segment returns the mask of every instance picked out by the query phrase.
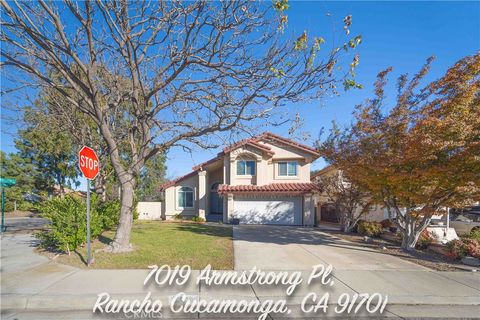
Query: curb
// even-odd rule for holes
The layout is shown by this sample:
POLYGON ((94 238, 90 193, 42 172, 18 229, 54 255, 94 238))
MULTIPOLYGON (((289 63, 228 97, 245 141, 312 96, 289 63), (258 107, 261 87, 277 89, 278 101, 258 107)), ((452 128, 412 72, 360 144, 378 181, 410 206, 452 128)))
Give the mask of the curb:
MULTIPOLYGON (((31 295, 1 294, 1 310, 8 310, 45 311, 91 311, 97 300, 97 295, 31 295)), ((389 302, 386 306, 480 306, 480 302, 478 298, 458 297, 449 297, 447 303, 444 301, 439 301, 433 297, 426 297, 425 301, 421 302, 413 299, 404 299, 407 297, 399 297, 395 301, 389 302)), ((131 301, 135 299, 142 300, 145 298, 146 292, 134 294, 111 294, 111 299, 127 299, 131 301)), ((160 299, 167 306, 169 299, 172 295, 158 295, 153 293, 150 299, 160 299)), ((229 297, 220 297, 204 296, 201 298, 222 298, 251 299, 252 297, 241 296, 229 297)), ((278 299, 281 297, 271 297, 263 296, 257 298, 261 300, 272 299, 278 299)), ((199 297, 199 295, 194 293, 185 293, 190 297, 199 297)), ((287 303, 290 305, 300 306, 300 301, 297 303, 287 303)), ((333 306, 338 305, 335 303, 327 303, 333 306)))

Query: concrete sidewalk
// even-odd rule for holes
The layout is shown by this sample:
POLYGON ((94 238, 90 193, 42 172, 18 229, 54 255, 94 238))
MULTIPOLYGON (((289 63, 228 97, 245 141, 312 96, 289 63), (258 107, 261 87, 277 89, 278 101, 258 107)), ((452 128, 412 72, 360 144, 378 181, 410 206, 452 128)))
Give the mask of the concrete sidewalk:
MULTIPOLYGON (((106 292, 116 299, 142 299, 148 291, 152 291, 152 298, 162 300, 166 305, 170 297, 181 291, 197 299, 223 298, 250 299, 262 301, 285 298, 285 287, 251 285, 228 287, 197 285, 192 281, 182 286, 174 286, 151 284, 144 288, 143 283, 148 270, 110 270, 80 269, 58 264, 34 253, 35 240, 27 234, 2 235, 1 298, 2 319, 104 319, 112 319, 112 316, 93 315, 91 311, 99 293, 106 292)), ((304 281, 287 300, 293 311, 289 314, 272 314, 269 319, 294 318, 307 318, 300 310, 300 302, 308 292, 322 293, 329 292, 332 305, 336 302, 342 293, 378 293, 389 296, 386 312, 380 316, 391 318, 419 317, 474 318, 480 314, 480 274, 471 272, 440 272, 425 270, 336 270, 333 279, 335 283, 333 287, 322 287, 317 284, 307 285, 304 281)), ((162 318, 187 318, 210 317, 205 315, 189 314, 174 315, 166 312, 162 318)), ((195 280, 199 271, 194 271, 189 279, 195 280)), ((258 315, 250 315, 246 318, 257 319, 258 315)), ((326 316, 340 316, 331 314, 333 307, 326 316)), ((322 313, 317 318, 325 318, 322 313)), ((217 314, 217 318, 227 318, 217 314)), ((236 314, 234 318, 243 318, 236 314)), ((341 314, 342 318, 349 316, 341 314)), ((312 319, 316 316, 309 314, 312 319)))

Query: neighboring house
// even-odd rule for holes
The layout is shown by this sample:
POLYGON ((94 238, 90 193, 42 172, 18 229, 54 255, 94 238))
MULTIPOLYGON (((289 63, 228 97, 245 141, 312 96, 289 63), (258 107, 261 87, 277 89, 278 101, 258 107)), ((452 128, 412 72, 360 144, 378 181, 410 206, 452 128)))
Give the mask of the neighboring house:
MULTIPOLYGON (((338 216, 335 207, 325 193, 320 192, 315 197, 315 222, 318 224, 323 222, 338 223, 338 216)), ((333 166, 330 165, 311 175, 311 182, 318 184, 322 177, 329 177, 337 174, 340 180, 339 183, 348 183, 342 177, 342 171, 337 169, 333 166)), ((361 219, 369 221, 380 221, 388 218, 388 211, 381 206, 377 205, 372 205, 368 213, 364 213, 361 219)))
POLYGON ((238 218, 239 223, 256 224, 305 225, 314 225, 314 206, 313 197, 317 189, 316 185, 310 182, 310 164, 319 157, 318 152, 313 148, 271 133, 264 133, 256 137, 245 139, 225 148, 216 157, 194 167, 192 172, 161 185, 165 195, 162 210, 162 219, 169 219, 178 214, 187 217, 199 216, 211 221, 222 221, 226 223, 238 218))

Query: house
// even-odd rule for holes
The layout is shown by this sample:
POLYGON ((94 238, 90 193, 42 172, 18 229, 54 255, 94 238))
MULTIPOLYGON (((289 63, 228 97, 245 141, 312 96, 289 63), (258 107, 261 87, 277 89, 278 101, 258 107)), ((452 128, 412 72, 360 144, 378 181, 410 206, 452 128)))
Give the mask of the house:
MULTIPOLYGON (((338 216, 336 207, 332 204, 332 202, 325 193, 319 192, 314 196, 315 208, 315 220, 316 224, 327 223, 338 223, 338 216)), ((311 175, 311 182, 317 184, 321 184, 320 182, 322 178, 337 175, 340 183, 348 183, 342 176, 342 171, 330 165, 311 175)), ((369 221, 381 221, 388 218, 388 213, 386 209, 379 205, 373 205, 367 213, 364 213, 361 219, 369 221)), ((358 211, 355 215, 360 214, 360 207, 358 211)))
POLYGON ((225 223, 236 221, 247 224, 314 225, 314 193, 318 191, 316 185, 310 181, 310 164, 320 156, 316 149, 268 132, 254 137, 245 139, 226 147, 215 157, 194 167, 192 172, 164 184, 160 188, 164 191, 164 204, 162 208, 162 219, 170 219, 179 214, 186 218, 197 216, 212 221, 221 221, 225 223))
MULTIPOLYGON (((427 228, 436 242, 441 243, 445 243, 454 239, 459 239, 454 228, 449 227, 449 212, 447 208, 443 208, 438 215, 434 215, 430 224, 427 228)), ((336 210, 336 208, 326 194, 320 190, 314 195, 315 211, 315 223, 316 225, 324 223, 338 223, 338 216, 336 210)), ((342 171, 330 165, 311 175, 311 180, 313 183, 321 185, 321 181, 323 177, 330 177, 336 175, 339 179, 338 183, 350 183, 343 176, 342 171)), ((372 205, 366 213, 363 213, 361 219, 369 221, 375 221, 379 222, 389 218, 387 209, 380 205, 372 205)), ((355 214, 356 217, 360 212, 360 207, 355 214)))

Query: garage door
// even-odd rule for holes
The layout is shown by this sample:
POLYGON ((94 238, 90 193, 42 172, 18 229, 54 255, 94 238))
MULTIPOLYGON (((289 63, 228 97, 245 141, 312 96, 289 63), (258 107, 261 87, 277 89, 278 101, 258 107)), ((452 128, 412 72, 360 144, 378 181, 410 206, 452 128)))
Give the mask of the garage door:
POLYGON ((239 219, 240 223, 249 224, 269 224, 292 225, 302 225, 302 197, 263 198, 241 197, 235 197, 234 202, 234 217, 239 219))

